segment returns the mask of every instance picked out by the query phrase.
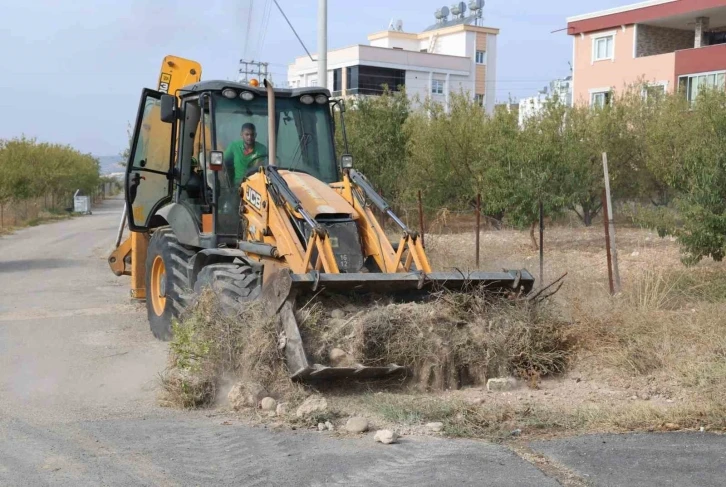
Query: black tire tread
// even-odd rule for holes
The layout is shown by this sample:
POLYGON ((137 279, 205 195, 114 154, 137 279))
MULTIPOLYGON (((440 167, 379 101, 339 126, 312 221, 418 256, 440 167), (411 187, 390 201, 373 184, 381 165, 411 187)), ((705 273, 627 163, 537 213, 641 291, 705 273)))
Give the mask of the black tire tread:
POLYGON ((162 255, 166 269, 166 291, 167 303, 164 314, 160 317, 155 314, 151 302, 147 298, 147 312, 152 333, 157 339, 166 341, 172 339, 172 320, 179 317, 184 311, 189 303, 188 267, 191 259, 197 252, 181 245, 170 227, 160 227, 153 233, 148 247, 147 262, 147 293, 149 289, 151 264, 157 255, 162 255))
POLYGON ((230 263, 217 263, 204 266, 197 277, 194 288, 195 294, 199 295, 207 288, 211 288, 219 297, 225 311, 235 313, 239 310, 241 304, 255 299, 261 291, 261 285, 258 273, 246 264, 230 263))

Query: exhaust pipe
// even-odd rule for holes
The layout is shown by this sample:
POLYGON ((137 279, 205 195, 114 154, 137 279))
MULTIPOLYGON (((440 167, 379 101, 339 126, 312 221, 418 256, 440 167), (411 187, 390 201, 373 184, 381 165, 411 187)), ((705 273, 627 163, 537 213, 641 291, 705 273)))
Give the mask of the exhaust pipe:
POLYGON ((276 166, 276 139, 275 128, 276 124, 275 105, 274 89, 271 81, 265 79, 264 84, 266 88, 268 100, 268 166, 276 166))

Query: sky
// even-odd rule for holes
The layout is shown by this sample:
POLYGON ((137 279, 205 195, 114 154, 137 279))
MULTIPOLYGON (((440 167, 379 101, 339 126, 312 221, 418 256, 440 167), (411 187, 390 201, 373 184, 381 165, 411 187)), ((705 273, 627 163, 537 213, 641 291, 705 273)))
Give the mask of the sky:
MULTIPOLYGON (((268 61, 275 81, 286 81, 287 65, 305 52, 271 0, 75 0, 67 3, 56 0, 3 0, 0 21, 0 140, 25 135, 43 141, 66 144, 98 156, 117 155, 127 142, 127 125, 135 119, 142 87, 155 87, 163 57, 170 54, 196 60, 203 65, 203 79, 236 79, 240 58, 268 61)), ((551 33, 566 27, 566 17, 627 4, 629 0, 485 0, 484 25, 501 29, 498 44, 497 101, 534 95, 551 80, 569 75, 572 52, 571 39, 563 32, 551 33)), ((404 31, 419 32, 435 22, 434 10, 454 2, 439 0, 328 0, 328 49, 367 43, 368 34, 388 29, 390 19, 402 19, 404 31)), ((277 0, 311 52, 316 52, 317 0, 277 0)))

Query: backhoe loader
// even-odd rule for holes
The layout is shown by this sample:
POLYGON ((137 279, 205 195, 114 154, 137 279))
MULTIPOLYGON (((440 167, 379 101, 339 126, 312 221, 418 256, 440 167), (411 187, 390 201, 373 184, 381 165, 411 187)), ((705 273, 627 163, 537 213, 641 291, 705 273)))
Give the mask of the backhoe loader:
POLYGON ((108 260, 117 275, 130 272, 135 281, 133 295, 145 298, 151 330, 158 339, 171 339, 173 318, 180 316, 192 296, 211 286, 228 304, 240 306, 252 300, 262 300, 266 310, 277 317, 279 338, 292 377, 300 380, 385 376, 402 370, 397 364, 383 367, 334 367, 310 363, 303 345, 295 313, 299 298, 305 293, 363 294, 373 292, 416 300, 436 289, 465 290, 483 287, 493 292, 528 293, 534 285, 534 277, 525 270, 494 272, 433 272, 418 233, 407 226, 360 172, 356 171, 345 140, 344 102, 332 99, 328 90, 316 87, 276 89, 268 79, 259 82, 201 81, 201 66, 191 61, 168 56, 164 61, 161 78, 165 84, 158 90, 143 89, 125 176, 125 220, 132 234, 132 243, 124 242, 108 260), (240 137, 240 127, 251 122, 256 127, 259 139, 267 142, 267 153, 253 160, 245 175, 236 174, 223 150, 240 137), (341 158, 336 158, 334 113, 339 113, 345 149, 341 158), (400 233, 397 243, 390 241, 374 209, 393 223, 400 233), (173 84, 186 78, 192 81, 184 86, 173 84))

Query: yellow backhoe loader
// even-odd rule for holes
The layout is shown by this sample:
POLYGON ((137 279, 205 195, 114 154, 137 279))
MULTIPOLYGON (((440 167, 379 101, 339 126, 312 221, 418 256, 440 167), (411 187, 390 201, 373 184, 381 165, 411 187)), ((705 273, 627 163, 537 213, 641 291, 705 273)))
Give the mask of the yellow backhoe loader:
POLYGON ((528 293, 535 281, 527 270, 495 272, 433 272, 418 234, 401 221, 363 175, 356 171, 346 145, 343 157, 336 158, 334 113, 340 113, 342 135, 345 141, 344 103, 322 88, 275 89, 267 79, 262 82, 201 81, 201 66, 194 62, 169 56, 164 61, 158 90, 143 89, 126 174, 124 219, 131 231, 131 240, 121 243, 122 221, 117 249, 108 260, 116 275, 131 274, 133 296, 145 299, 151 330, 158 339, 170 339, 172 332, 171 322, 188 306, 190 296, 210 285, 228 303, 236 306, 259 298, 279 319, 278 331, 292 377, 302 380, 383 376, 401 371, 402 367, 335 367, 309 363, 295 316, 297 299, 302 293, 391 294, 414 300, 436 289, 465 290, 484 286, 493 292, 528 293), (254 159, 245 175, 237 174, 223 150, 240 137, 240 127, 250 123, 257 127, 258 139, 267 142, 267 153, 254 159), (390 242, 373 209, 391 220, 401 232, 397 242, 390 242))

